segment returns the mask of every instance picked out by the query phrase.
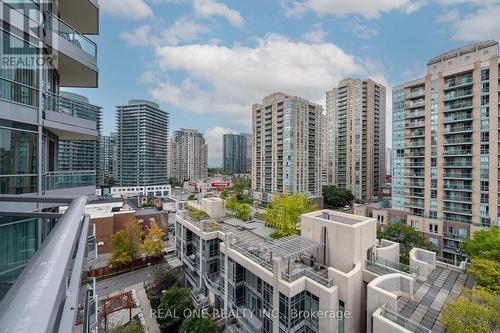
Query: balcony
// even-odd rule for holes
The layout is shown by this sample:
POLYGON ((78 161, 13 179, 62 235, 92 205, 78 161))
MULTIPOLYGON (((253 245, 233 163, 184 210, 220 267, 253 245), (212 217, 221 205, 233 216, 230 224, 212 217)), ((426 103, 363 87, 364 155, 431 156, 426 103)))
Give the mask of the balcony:
POLYGON ((448 123, 462 121, 472 121, 473 119, 473 117, 471 113, 467 112, 463 113, 449 115, 444 117, 443 120, 444 123, 448 123))
POLYGON ((405 107, 406 109, 415 108, 421 107, 425 105, 425 100, 421 99, 422 100, 411 101, 407 103, 405 103, 405 107))
POLYGON ((456 78, 458 79, 447 80, 444 85, 444 89, 448 89, 461 87, 466 86, 473 84, 473 81, 471 76, 465 76, 467 77, 456 78))
POLYGON ((59 13, 62 19, 70 24, 84 34, 94 35, 99 33, 99 8, 97 0, 67 0, 59 2, 59 13))
POLYGON ((0 196, 0 205, 5 211, 0 212, 1 220, 8 219, 12 222, 2 226, 2 233, 12 233, 13 243, 5 244, 9 250, 1 253, 0 268, 0 275, 2 279, 9 275, 9 281, 2 280, 1 286, 11 286, 0 303, 0 332, 74 332, 76 323, 76 309, 83 309, 85 326, 82 331, 86 333, 95 327, 97 315, 95 288, 92 280, 90 290, 83 279, 83 269, 92 258, 87 257, 88 245, 95 236, 89 226, 90 217, 85 214, 86 197, 72 199, 57 197, 35 196, 14 196, 0 196), (40 210, 33 211, 29 206, 36 207, 47 203, 69 205, 64 213, 44 212, 40 210), (22 256, 25 267, 15 276, 11 275, 9 264, 17 264, 22 256), (18 243, 21 237, 30 241, 23 244, 18 243), (22 228, 17 227, 17 223, 23 223, 22 228), (37 239, 40 235, 44 235, 44 239, 37 239))
POLYGON ((472 132, 473 130, 472 126, 455 126, 451 127, 446 127, 442 130, 445 134, 450 133, 459 133, 468 132, 472 132))
POLYGON ((443 166, 447 168, 472 168, 472 160, 459 160, 455 161, 446 161, 443 166))
POLYGON ((462 155, 465 156, 472 155, 472 150, 470 149, 448 149, 444 151, 443 155, 446 156, 458 156, 462 155))
POLYGON ((457 91, 453 91, 449 92, 443 96, 443 100, 446 101, 462 98, 472 97, 472 89, 466 89, 468 90, 457 91))
POLYGON ((98 114, 100 111, 100 107, 74 99, 53 94, 49 92, 44 92, 44 126, 59 136, 59 140, 96 140, 98 135, 97 128, 98 114))
POLYGON ((202 288, 198 288, 191 291, 191 297, 196 308, 200 309, 204 308, 209 305, 209 298, 204 294, 204 290, 202 288))
POLYGON ((470 208, 457 207, 453 206, 445 205, 443 208, 443 212, 457 214, 461 214, 472 215, 472 209, 470 208))
POLYGON ((472 139, 473 141, 472 137, 460 137, 462 138, 446 139, 445 139, 443 144, 445 145, 449 145, 466 144, 471 144, 473 143, 472 139))
MULTIPOLYGON (((443 196, 443 200, 446 201, 458 202, 467 203, 471 203, 472 201, 472 196, 456 195, 449 195, 449 194, 443 196)), ((455 212, 450 212, 453 213, 455 212)))
POLYGON ((74 194, 76 188, 82 194, 86 195, 95 193, 96 175, 95 170, 90 170, 86 171, 62 171, 48 172, 43 175, 43 190, 51 195, 70 195, 74 194), (85 190, 85 194, 81 192, 85 190))
POLYGON ((444 178, 459 179, 472 179, 472 173, 464 172, 466 173, 456 172, 445 172, 444 174, 444 178))
POLYGON ((443 112, 449 112, 461 110, 471 108, 473 107, 473 105, 472 101, 465 101, 458 103, 454 103, 446 104, 444 105, 443 112))
POLYGON ((97 87, 98 79, 97 56, 97 48, 96 44, 80 32, 50 12, 44 11, 45 20, 46 40, 47 45, 57 54, 55 65, 60 76, 60 85, 70 87, 97 87))

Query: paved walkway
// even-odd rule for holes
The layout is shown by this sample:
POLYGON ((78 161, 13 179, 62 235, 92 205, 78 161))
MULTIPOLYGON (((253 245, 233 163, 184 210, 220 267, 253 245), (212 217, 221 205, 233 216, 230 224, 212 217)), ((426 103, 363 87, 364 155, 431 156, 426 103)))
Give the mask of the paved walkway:
POLYGON ((147 332, 152 333, 161 333, 161 332, 155 318, 151 316, 151 307, 142 283, 132 286, 136 291, 137 297, 139 301, 144 318, 146 324, 146 328, 147 332))

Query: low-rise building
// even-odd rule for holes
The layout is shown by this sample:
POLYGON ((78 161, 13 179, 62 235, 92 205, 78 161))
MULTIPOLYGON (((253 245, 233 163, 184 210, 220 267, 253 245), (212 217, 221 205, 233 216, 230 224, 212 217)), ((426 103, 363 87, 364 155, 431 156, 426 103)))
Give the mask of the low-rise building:
POLYGON ((243 222, 237 219, 217 219, 193 220, 186 211, 180 211, 176 217, 176 254, 183 261, 186 285, 192 290, 191 294, 194 304, 199 308, 212 308, 214 314, 220 314, 226 329, 238 332, 376 332, 407 332, 408 327, 417 327, 419 332, 443 332, 443 327, 437 318, 445 300, 461 292, 461 288, 474 284, 461 270, 463 267, 446 268, 424 250, 414 249, 410 265, 399 264, 399 244, 384 240, 379 242, 376 238, 377 223, 375 219, 328 210, 322 210, 301 215, 301 234, 277 240, 270 239, 269 235, 273 230, 260 221, 243 222), (418 301, 415 292, 423 293, 425 288, 441 274, 450 276, 454 290, 446 289, 446 297, 440 298, 432 304, 422 303, 429 315, 428 321, 413 314, 412 307, 418 301))

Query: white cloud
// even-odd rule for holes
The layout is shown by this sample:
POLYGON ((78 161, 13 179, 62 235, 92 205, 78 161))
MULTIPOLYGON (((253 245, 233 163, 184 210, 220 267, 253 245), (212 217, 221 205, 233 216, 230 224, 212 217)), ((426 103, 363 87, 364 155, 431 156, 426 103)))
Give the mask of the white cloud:
POLYGON ((151 45, 152 41, 149 34, 151 29, 149 25, 143 25, 130 32, 125 31, 120 33, 120 38, 126 41, 129 46, 134 47, 138 47, 151 45))
POLYGON ((308 41, 312 43, 319 43, 323 42, 327 35, 327 33, 325 32, 321 23, 318 23, 313 25, 311 30, 307 32, 302 34, 301 37, 303 40, 308 41))
POLYGON ((161 36, 162 36, 162 40, 171 45, 176 45, 180 42, 185 41, 191 41, 195 40, 202 34, 208 33, 211 30, 206 26, 196 22, 189 18, 185 17, 181 17, 175 21, 173 25, 166 29, 162 31, 161 36))
POLYGON ((457 20, 460 16, 460 14, 458 10, 457 9, 453 9, 442 15, 438 17, 438 21, 441 22, 453 22, 457 20))
POLYGON ((153 16, 153 12, 149 5, 143 0, 104 0, 99 3, 100 9, 111 16, 122 17, 134 20, 142 20, 153 16))
POLYGON ((460 40, 472 40, 474 41, 490 39, 500 39, 500 6, 486 6, 478 8, 475 12, 458 17, 452 24, 453 38, 460 40))
POLYGON ((151 35, 151 26, 147 25, 139 26, 137 29, 130 32, 125 31, 120 34, 120 37, 126 41, 128 45, 132 47, 153 46, 158 47, 164 45, 176 45, 182 42, 188 42, 196 40, 202 34, 208 33, 211 30, 206 26, 196 22, 190 18, 186 17, 181 17, 174 22, 170 27, 159 31, 159 35, 151 35))
POLYGON ((302 15, 309 10, 314 11, 318 16, 329 15, 339 17, 354 14, 370 19, 377 18, 383 13, 398 10, 408 13, 418 10, 424 4, 425 0, 378 0, 374 1, 358 0, 281 0, 280 3, 284 14, 289 17, 296 17, 302 15))
POLYGON ((213 128, 207 128, 204 133, 205 139, 208 146, 208 167, 222 167, 223 145, 223 134, 239 134, 239 132, 235 130, 228 128, 218 127, 213 128))
POLYGON ((195 15, 200 17, 204 17, 221 16, 227 19, 228 22, 232 25, 239 28, 243 27, 245 23, 244 19, 239 12, 229 7, 225 4, 214 0, 193 0, 193 4, 195 15))
POLYGON ((374 27, 367 26, 355 21, 352 21, 346 25, 346 30, 351 32, 354 36, 363 39, 370 39, 378 35, 378 30, 374 27))
POLYGON ((314 102, 324 104, 324 91, 338 84, 339 80, 347 76, 360 77, 370 77, 384 83, 383 68, 380 64, 358 59, 331 43, 309 43, 291 40, 283 36, 270 34, 262 38, 258 38, 254 46, 244 46, 237 44, 230 47, 213 44, 193 44, 181 46, 166 46, 156 48, 156 70, 162 75, 168 75, 172 72, 185 75, 185 79, 180 82, 164 79, 150 88, 149 93, 157 101, 169 104, 185 112, 197 114, 208 114, 223 127, 249 128, 251 124, 251 105, 262 101, 263 97, 275 91, 281 91, 306 98, 314 102))

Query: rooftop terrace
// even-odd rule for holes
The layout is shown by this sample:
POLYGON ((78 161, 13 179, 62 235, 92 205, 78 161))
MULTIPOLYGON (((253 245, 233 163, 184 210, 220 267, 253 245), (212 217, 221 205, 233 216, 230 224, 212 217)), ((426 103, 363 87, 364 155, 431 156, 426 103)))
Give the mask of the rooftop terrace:
POLYGON ((437 266, 428 276, 425 282, 416 281, 414 285, 415 293, 412 300, 406 297, 400 297, 398 300, 398 314, 430 330, 434 333, 444 332, 443 326, 438 317, 445 303, 450 300, 456 299, 461 295, 464 288, 470 289, 474 286, 475 282, 473 278, 464 273, 437 266))
POLYGON ((276 240, 268 236, 275 230, 266 226, 264 222, 258 219, 248 222, 244 222, 235 218, 225 219, 216 219, 194 220, 190 219, 188 214, 183 214, 183 218, 196 227, 205 232, 219 231, 226 234, 231 232, 231 248, 268 270, 273 271, 273 258, 281 258, 283 267, 282 279, 291 282, 303 276, 307 276, 316 281, 324 285, 329 287, 333 284, 333 280, 328 278, 328 272, 326 267, 321 267, 318 260, 320 243, 316 241, 297 235, 291 236, 276 240))

